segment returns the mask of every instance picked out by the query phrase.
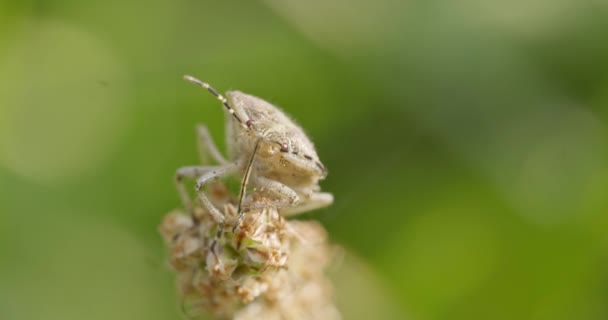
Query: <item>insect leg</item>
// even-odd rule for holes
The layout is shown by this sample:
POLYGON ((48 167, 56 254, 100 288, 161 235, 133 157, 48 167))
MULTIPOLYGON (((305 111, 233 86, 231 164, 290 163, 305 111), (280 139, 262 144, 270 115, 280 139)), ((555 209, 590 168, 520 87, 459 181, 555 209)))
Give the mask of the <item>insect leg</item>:
POLYGON ((223 165, 228 162, 219 151, 211 136, 207 127, 202 124, 198 124, 196 128, 198 139, 198 148, 200 159, 202 163, 208 163, 208 155, 212 156, 212 159, 218 163, 223 165))
POLYGON ((216 168, 212 166, 185 166, 187 167, 182 167, 177 170, 175 176, 175 181, 178 192, 185 209, 189 212, 193 213, 193 208, 189 193, 187 191, 183 182, 184 178, 191 179, 195 179, 207 172, 216 168))
POLYGON ((299 196, 293 189, 277 181, 267 178, 259 176, 255 178, 256 191, 260 194, 264 195, 264 198, 258 203, 254 203, 249 206, 249 209, 255 209, 267 206, 272 206, 280 208, 282 207, 293 206, 299 201, 299 196), (269 198, 265 196, 269 194, 269 198))
POLYGON ((213 167, 213 170, 206 173, 197 178, 195 189, 198 195, 198 198, 207 210, 218 224, 216 235, 211 243, 210 249, 217 259, 216 246, 223 232, 225 221, 224 215, 213 205, 202 189, 210 180, 222 178, 232 173, 238 169, 238 163, 230 163, 217 167, 213 167))
POLYGON ((319 192, 315 192, 308 197, 304 198, 297 206, 285 208, 282 212, 285 216, 290 216, 299 214, 305 212, 325 207, 331 205, 333 202, 333 195, 330 193, 319 192))
POLYGON ((238 217, 234 226, 233 227, 232 232, 234 233, 239 226, 240 226, 241 222, 245 215, 242 209, 243 201, 246 194, 246 190, 249 180, 259 145, 261 140, 258 139, 255 145, 251 156, 247 164, 243 177, 240 188, 238 203, 237 209, 238 217))
POLYGON ((213 217, 221 226, 224 222, 224 217, 222 213, 213 205, 209 199, 202 190, 203 186, 211 180, 221 178, 233 173, 238 168, 237 163, 230 163, 222 166, 214 167, 213 166, 213 170, 206 173, 202 175, 197 179, 195 187, 196 192, 203 205, 213 217))

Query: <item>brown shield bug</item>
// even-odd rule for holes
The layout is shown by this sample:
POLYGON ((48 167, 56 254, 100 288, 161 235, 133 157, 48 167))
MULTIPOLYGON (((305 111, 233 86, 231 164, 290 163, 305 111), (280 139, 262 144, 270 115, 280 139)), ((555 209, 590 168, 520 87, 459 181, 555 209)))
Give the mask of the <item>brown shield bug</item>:
POLYGON ((239 210, 241 214, 235 225, 236 229, 242 218, 241 206, 247 185, 254 189, 250 201, 243 205, 244 211, 267 206, 278 207, 282 215, 291 215, 327 206, 333 202, 333 194, 320 192, 319 181, 326 177, 327 171, 320 161, 313 144, 301 128, 297 125, 279 108, 260 98, 238 91, 228 91, 225 97, 208 84, 190 76, 184 76, 184 79, 206 89, 222 103, 226 112, 226 137, 228 160, 221 154, 212 139, 206 127, 202 124, 197 127, 200 152, 209 154, 219 164, 215 166, 191 166, 178 169, 175 176, 178 190, 186 209, 193 208, 183 182, 183 178, 196 179, 196 191, 201 204, 206 208, 219 224, 224 225, 224 215, 213 205, 205 194, 203 187, 212 180, 234 175, 242 177, 241 193, 239 201, 239 210))

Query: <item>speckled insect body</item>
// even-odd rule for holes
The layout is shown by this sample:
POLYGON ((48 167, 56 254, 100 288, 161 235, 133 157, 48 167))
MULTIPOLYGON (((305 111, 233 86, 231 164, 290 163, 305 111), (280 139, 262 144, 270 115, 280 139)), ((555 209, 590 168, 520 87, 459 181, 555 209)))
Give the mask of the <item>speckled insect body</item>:
POLYGON ((228 160, 223 157, 213 142, 206 127, 202 125, 198 125, 199 147, 202 154, 210 154, 219 165, 215 166, 196 166, 179 168, 176 174, 177 185, 186 209, 191 207, 190 200, 183 184, 183 178, 196 179, 196 191, 200 201, 219 223, 223 223, 224 219, 220 211, 212 205, 202 189, 209 181, 236 174, 242 178, 241 195, 243 197, 248 184, 254 191, 243 205, 243 212, 265 206, 278 207, 283 215, 290 215, 312 210, 330 205, 333 201, 332 194, 320 192, 319 181, 325 178, 327 171, 320 161, 313 144, 301 128, 297 125, 277 107, 257 97, 237 91, 226 92, 227 99, 206 83, 190 76, 184 76, 186 80, 205 88, 221 101, 226 111, 226 136, 228 160))

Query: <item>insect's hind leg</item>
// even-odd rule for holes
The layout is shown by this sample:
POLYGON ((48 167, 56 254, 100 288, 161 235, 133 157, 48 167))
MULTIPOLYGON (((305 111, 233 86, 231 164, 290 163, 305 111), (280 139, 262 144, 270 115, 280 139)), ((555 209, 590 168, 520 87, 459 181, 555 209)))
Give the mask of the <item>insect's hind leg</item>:
POLYGON ((316 192, 303 199, 300 203, 293 207, 288 207, 283 210, 282 213, 285 216, 291 216, 329 206, 333 203, 333 195, 330 193, 316 192))
POLYGON ((208 163, 208 157, 210 156, 216 162, 222 165, 229 163, 220 152, 218 148, 214 142, 208 129, 205 125, 199 123, 196 127, 198 148, 200 159, 202 164, 208 163))

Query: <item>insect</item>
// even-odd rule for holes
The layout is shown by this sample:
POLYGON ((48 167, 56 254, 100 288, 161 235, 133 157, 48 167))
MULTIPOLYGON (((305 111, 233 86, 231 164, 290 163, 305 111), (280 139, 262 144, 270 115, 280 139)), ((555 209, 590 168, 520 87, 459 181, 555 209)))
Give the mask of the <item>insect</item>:
POLYGON ((207 128, 203 125, 197 125, 199 153, 208 154, 219 164, 215 166, 189 166, 178 169, 175 176, 176 184, 184 205, 188 210, 192 210, 192 205, 184 184, 184 178, 196 180, 195 189, 201 203, 222 227, 224 223, 224 216, 211 202, 203 190, 204 186, 213 180, 235 175, 243 177, 239 202, 239 215, 235 229, 243 217, 241 206, 248 183, 257 194, 263 194, 264 201, 252 201, 244 207, 248 210, 256 209, 266 206, 280 208, 281 215, 292 215, 327 206, 333 202, 333 194, 320 192, 319 181, 326 177, 327 171, 320 161, 314 146, 303 130, 278 108, 263 99, 238 91, 228 91, 225 97, 208 84, 187 74, 184 79, 206 89, 220 101, 225 109, 226 142, 228 159, 222 155, 213 141, 207 128))

